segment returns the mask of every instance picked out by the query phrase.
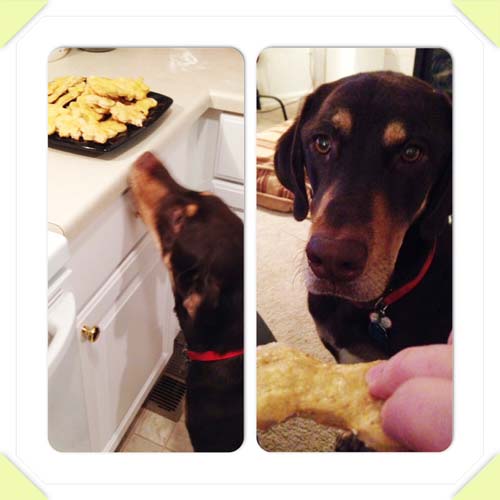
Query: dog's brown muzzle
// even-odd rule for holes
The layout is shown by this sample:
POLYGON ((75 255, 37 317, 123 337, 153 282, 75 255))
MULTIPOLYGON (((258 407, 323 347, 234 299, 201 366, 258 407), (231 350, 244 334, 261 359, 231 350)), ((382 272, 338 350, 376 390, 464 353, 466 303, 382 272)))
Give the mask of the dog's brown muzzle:
POLYGON ((306 248, 306 253, 309 265, 312 271, 318 278, 340 283, 354 280, 362 274, 365 268, 368 256, 368 250, 366 246, 363 242, 353 239, 334 239, 323 236, 320 234, 311 236, 306 248))

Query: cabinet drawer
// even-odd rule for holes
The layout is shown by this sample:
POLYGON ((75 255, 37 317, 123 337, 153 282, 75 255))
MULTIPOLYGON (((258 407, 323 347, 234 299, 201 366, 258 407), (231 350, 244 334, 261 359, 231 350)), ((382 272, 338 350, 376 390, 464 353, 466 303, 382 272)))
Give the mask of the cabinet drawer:
POLYGON ((77 301, 76 307, 79 312, 92 296, 104 283, 144 235, 147 229, 140 219, 135 216, 129 194, 127 193, 120 197, 111 205, 104 210, 99 217, 74 240, 69 242, 71 257, 67 267, 72 269, 72 283, 77 301))
POLYGON ((217 144, 214 174, 215 177, 243 184, 244 180, 244 121, 243 116, 221 113, 219 123, 219 130, 217 144))
POLYGON ((80 351, 92 447, 93 451, 112 449, 119 441, 147 394, 167 359, 169 352, 164 352, 164 337, 170 335, 173 341, 174 333, 165 331, 171 324, 170 317, 173 313, 173 299, 166 271, 153 243, 147 237, 130 254, 89 302, 76 320, 79 333, 84 325, 99 328, 99 337, 93 344, 81 337, 80 342, 80 351))
POLYGON ((230 182, 214 179, 212 182, 212 191, 219 197, 228 205, 232 208, 237 210, 244 211, 244 186, 230 182))

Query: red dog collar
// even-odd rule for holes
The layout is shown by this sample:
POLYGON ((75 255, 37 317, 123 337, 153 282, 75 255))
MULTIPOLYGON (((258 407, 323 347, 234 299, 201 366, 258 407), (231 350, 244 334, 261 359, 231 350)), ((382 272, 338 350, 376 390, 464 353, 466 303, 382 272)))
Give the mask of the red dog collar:
POLYGON ((224 353, 218 353, 214 351, 197 352, 188 350, 187 354, 190 360, 195 361, 216 361, 233 358, 238 356, 243 355, 244 350, 242 348, 241 350, 231 351, 224 353))
POLYGON ((389 333, 392 327, 392 322, 386 313, 388 307, 412 291, 422 280, 428 271, 434 258, 436 250, 436 241, 434 244, 418 274, 410 281, 401 287, 380 298, 377 302, 372 310, 369 314, 369 323, 368 332, 371 338, 375 340, 383 349, 389 350, 389 333))
POLYGON ((392 304, 406 295, 416 287, 422 280, 428 271, 432 263, 436 250, 436 241, 434 244, 423 265, 416 277, 398 289, 391 292, 383 298, 383 305, 387 307, 392 304))

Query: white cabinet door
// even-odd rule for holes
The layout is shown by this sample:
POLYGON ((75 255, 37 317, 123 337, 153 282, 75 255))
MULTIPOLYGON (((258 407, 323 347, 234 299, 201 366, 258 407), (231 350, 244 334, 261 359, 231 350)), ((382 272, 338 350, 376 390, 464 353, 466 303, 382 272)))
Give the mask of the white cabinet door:
POLYGON ((241 216, 244 209, 244 120, 242 115, 225 113, 210 109, 187 130, 177 136, 174 143, 167 143, 155 152, 168 167, 171 173, 176 180, 190 189, 201 191, 211 191, 221 198, 241 216))
POLYGON ((174 339, 174 332, 166 332, 167 325, 173 324, 168 317, 173 314, 173 299, 165 269, 151 240, 148 235, 129 255, 105 284, 96 294, 78 317, 78 326, 81 330, 84 325, 99 328, 99 336, 93 344, 82 337, 80 344, 90 431, 93 451, 110 451, 116 447, 138 409, 139 409, 170 354, 164 351, 163 336, 169 335, 174 339))
POLYGON ((215 168, 214 174, 216 178, 222 179, 243 184, 244 182, 244 120, 242 116, 223 113, 220 115, 218 141, 217 144, 215 168))
POLYGON ((67 265, 72 271, 72 285, 77 303, 77 313, 85 306, 99 288, 103 286, 106 280, 144 236, 146 229, 140 218, 136 217, 130 193, 126 193, 120 197, 100 214, 74 241, 70 241, 71 259, 67 265))
POLYGON ((212 192, 223 200, 223 201, 237 212, 241 214, 244 210, 244 187, 238 184, 217 179, 212 180, 212 192))
POLYGON ((219 119, 219 128, 215 158, 214 169, 214 177, 212 181, 212 191, 240 214, 244 211, 244 121, 243 116, 221 113, 219 119))

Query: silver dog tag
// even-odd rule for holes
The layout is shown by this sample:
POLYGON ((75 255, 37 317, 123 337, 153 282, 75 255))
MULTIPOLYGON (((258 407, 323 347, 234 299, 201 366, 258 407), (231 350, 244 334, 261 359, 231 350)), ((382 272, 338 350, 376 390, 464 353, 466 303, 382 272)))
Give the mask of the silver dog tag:
POLYGON ((390 318, 386 316, 384 311, 382 309, 380 310, 371 312, 369 316, 370 323, 369 324, 369 335, 386 350, 389 346, 389 331, 392 326, 392 322, 390 318))

